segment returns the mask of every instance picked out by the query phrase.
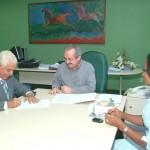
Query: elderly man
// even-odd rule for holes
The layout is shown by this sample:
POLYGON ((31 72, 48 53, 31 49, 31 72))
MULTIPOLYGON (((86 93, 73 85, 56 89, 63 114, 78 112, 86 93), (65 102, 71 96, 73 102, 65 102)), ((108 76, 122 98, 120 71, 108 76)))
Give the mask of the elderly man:
POLYGON ((32 91, 22 84, 18 82, 13 75, 13 73, 17 65, 17 60, 14 54, 10 51, 6 51, 1 51, 0 54, 0 110, 3 110, 9 108, 14 108, 20 105, 21 104, 21 100, 15 97, 14 96, 14 95, 21 96, 25 96, 25 100, 29 101, 29 103, 33 102, 34 103, 38 101, 38 100, 34 95, 32 92, 32 91))
POLYGON ((54 81, 52 85, 52 89, 49 94, 64 93, 68 94, 73 93, 87 93, 94 92, 96 87, 95 71, 93 66, 90 63, 83 60, 81 58, 82 53, 81 52, 79 48, 75 45, 72 45, 72 44, 67 47, 66 48, 64 52, 64 62, 59 67, 56 73, 56 75, 54 81))

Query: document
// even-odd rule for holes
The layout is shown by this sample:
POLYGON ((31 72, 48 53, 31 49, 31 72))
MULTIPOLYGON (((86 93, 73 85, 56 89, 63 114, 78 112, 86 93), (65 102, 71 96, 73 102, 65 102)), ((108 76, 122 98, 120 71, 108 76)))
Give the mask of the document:
POLYGON ((88 93, 84 94, 56 94, 52 100, 51 103, 55 103, 68 104, 73 104, 85 102, 92 101, 94 101, 96 96, 96 93, 88 93))
POLYGON ((88 111, 89 117, 93 118, 97 118, 104 119, 105 117, 105 113, 107 113, 109 109, 113 109, 115 107, 105 106, 101 106, 93 104, 90 104, 88 108, 88 111))
POLYGON ((54 63, 56 64, 40 64, 38 68, 40 70, 49 70, 53 69, 57 70, 57 68, 61 65, 58 63, 54 63))
POLYGON ((61 65, 58 63, 54 63, 56 64, 51 64, 50 67, 51 68, 59 69, 57 68, 61 65))
POLYGON ((42 100, 41 100, 37 103, 29 103, 27 100, 26 102, 22 101, 21 105, 14 109, 23 109, 36 108, 40 108, 49 107, 50 106, 49 99, 44 99, 42 100))

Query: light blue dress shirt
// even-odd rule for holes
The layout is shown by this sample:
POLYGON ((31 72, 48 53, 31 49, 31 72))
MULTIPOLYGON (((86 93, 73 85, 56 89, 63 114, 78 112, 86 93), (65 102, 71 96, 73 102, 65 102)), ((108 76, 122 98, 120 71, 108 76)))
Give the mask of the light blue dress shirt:
MULTIPOLYGON (((128 138, 126 139, 121 139, 115 140, 114 144, 113 145, 112 150, 144 150, 144 148, 143 148, 130 139, 128 138)), ((150 99, 148 99, 144 107, 142 115, 143 121, 146 128, 146 136, 145 136, 147 141, 147 145, 146 149, 149 150, 150 150, 150 99)))

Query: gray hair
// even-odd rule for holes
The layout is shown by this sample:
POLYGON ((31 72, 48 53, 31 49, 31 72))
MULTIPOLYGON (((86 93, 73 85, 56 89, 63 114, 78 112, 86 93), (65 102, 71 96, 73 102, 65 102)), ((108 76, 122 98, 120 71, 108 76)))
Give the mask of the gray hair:
POLYGON ((80 49, 77 45, 73 44, 68 45, 65 49, 65 51, 70 51, 68 50, 74 49, 75 51, 74 56, 75 54, 75 57, 83 55, 82 54, 82 53, 80 49))
POLYGON ((12 52, 8 50, 3 50, 5 51, 1 51, 0 54, 0 66, 6 67, 10 62, 16 64, 17 66, 17 58, 16 57, 12 52))

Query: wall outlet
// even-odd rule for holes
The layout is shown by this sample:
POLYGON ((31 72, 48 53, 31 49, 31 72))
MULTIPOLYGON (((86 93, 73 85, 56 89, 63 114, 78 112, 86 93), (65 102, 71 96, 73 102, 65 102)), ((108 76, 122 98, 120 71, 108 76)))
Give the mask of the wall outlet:
POLYGON ((144 82, 144 80, 142 76, 140 79, 140 82, 144 82))

